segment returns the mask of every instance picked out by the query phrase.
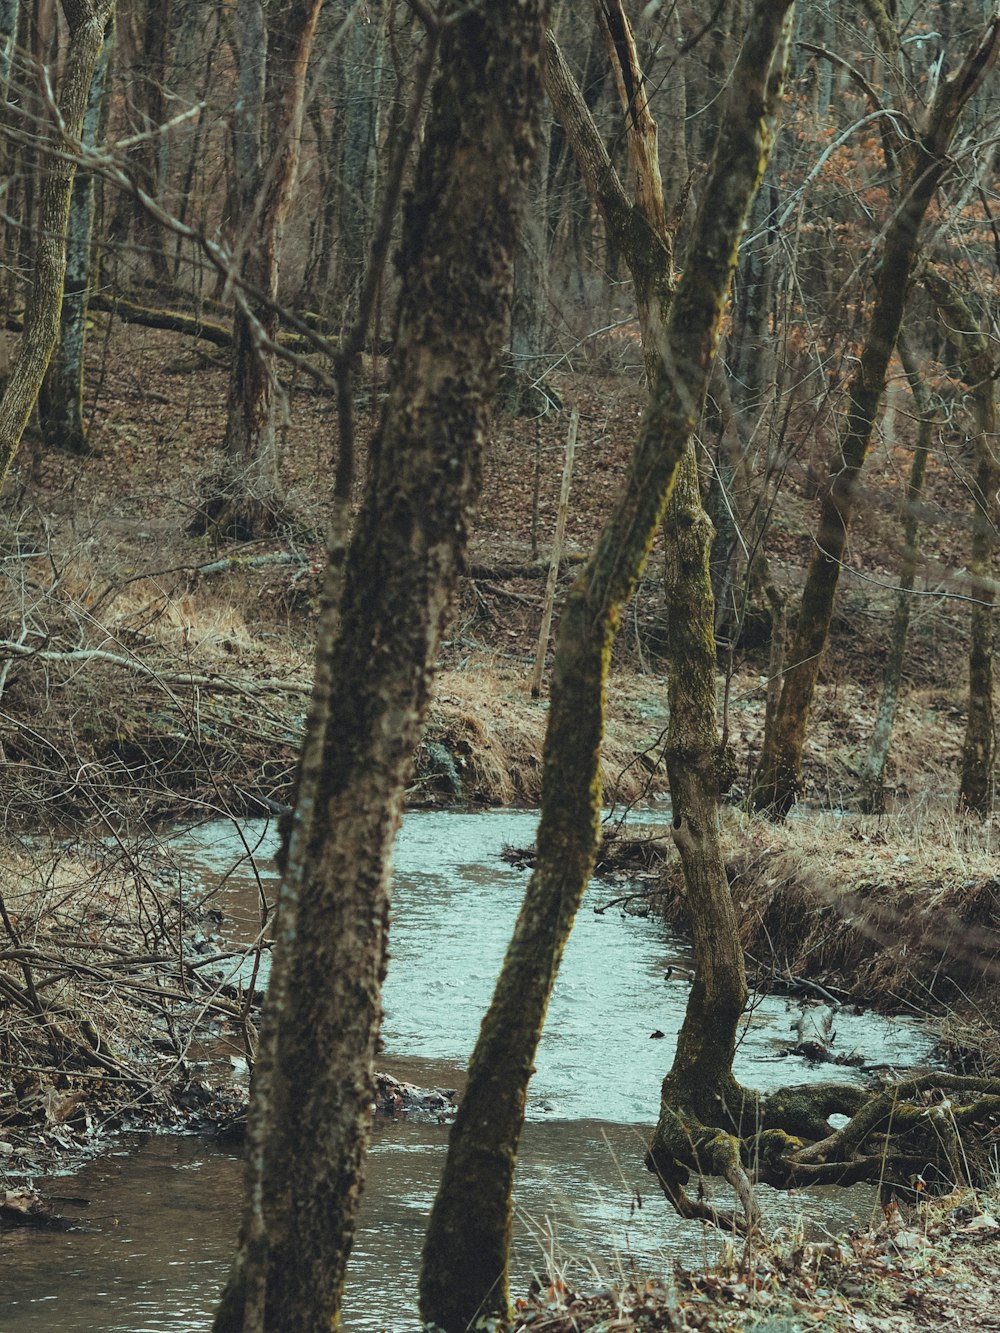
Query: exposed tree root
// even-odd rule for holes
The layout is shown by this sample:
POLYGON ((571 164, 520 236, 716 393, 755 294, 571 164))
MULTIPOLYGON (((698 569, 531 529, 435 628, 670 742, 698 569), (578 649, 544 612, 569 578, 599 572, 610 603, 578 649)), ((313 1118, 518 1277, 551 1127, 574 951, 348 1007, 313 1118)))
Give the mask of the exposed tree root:
POLYGON ((936 1191, 966 1185, 980 1188, 995 1177, 997 1144, 1000 1140, 1000 1080, 932 1073, 906 1080, 873 1092, 841 1083, 787 1088, 763 1098, 735 1083, 715 1100, 725 1124, 705 1124, 700 1117, 709 1101, 702 1089, 693 1097, 664 1104, 645 1164, 657 1175, 665 1195, 680 1216, 704 1221, 743 1235, 757 1224, 760 1214, 753 1187, 760 1182, 785 1190, 806 1185, 872 1183, 884 1190, 936 1191), (685 1189, 692 1175, 722 1177, 735 1191, 740 1211, 722 1210, 705 1200, 701 1183, 695 1199, 685 1189), (828 1119, 834 1113, 851 1117, 842 1128, 832 1129, 828 1119), (743 1128, 734 1128, 733 1112, 737 1107, 743 1128))

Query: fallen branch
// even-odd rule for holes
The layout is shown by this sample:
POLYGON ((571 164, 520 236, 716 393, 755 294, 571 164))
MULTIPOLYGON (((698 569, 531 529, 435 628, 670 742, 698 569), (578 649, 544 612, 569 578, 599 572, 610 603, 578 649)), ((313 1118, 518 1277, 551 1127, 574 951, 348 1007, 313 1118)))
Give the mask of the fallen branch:
POLYGON ((204 689, 253 696, 265 693, 290 694, 305 698, 311 694, 311 683, 267 678, 252 680, 239 680, 213 674, 166 671, 148 665, 137 658, 131 658, 99 649, 82 649, 64 650, 38 649, 12 641, 0 641, 0 658, 17 658, 64 664, 85 663, 94 661, 107 663, 153 679, 166 686, 179 689, 204 689))
MULTIPOLYGON (((232 328, 198 316, 168 309, 144 307, 128 300, 94 291, 88 298, 88 309, 110 313, 124 322, 179 333, 224 348, 231 348, 233 341, 232 328)), ((311 349, 311 341, 298 333, 280 332, 277 340, 279 345, 291 350, 306 351, 311 349)))

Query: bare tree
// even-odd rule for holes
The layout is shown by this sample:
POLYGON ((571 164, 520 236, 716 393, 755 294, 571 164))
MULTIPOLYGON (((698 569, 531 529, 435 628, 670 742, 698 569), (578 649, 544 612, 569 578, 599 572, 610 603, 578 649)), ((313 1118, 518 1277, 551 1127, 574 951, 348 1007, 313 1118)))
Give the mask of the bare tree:
POLYGON ((479 485, 480 462, 508 319, 516 229, 539 135, 540 87, 538 68, 544 6, 525 0, 504 0, 487 6, 459 6, 452 17, 428 19, 442 59, 415 180, 405 213, 400 257, 401 309, 387 408, 373 448, 366 492, 342 573, 331 560, 318 636, 316 680, 277 920, 275 955, 253 1093, 247 1148, 247 1206, 236 1268, 215 1321, 216 1332, 304 1333, 336 1325, 361 1191, 387 943, 390 859, 414 749, 420 737, 430 683, 479 485))
MULTIPOLYGON (((552 39, 548 43, 547 86, 564 124, 576 115, 586 171, 606 218, 614 218, 634 250, 637 296, 652 375, 650 395, 625 486, 588 562, 562 607, 553 666, 536 866, 469 1067, 468 1082, 450 1139, 447 1161, 427 1232, 420 1283, 422 1318, 450 1333, 460 1333, 478 1321, 509 1316, 508 1268, 513 1176, 529 1080, 551 990, 593 864, 600 823, 600 754, 608 660, 622 608, 634 590, 704 402, 742 228, 767 158, 781 85, 789 3, 784 0, 757 0, 749 16, 741 52, 734 69, 714 162, 676 294, 672 287, 667 234, 655 219, 664 207, 652 171, 648 124, 633 147, 647 164, 638 202, 632 205, 586 122, 552 39), (639 275, 649 272, 651 282, 645 290, 639 275)), ((696 866, 710 855, 720 784, 718 747, 700 730, 677 739, 677 756, 708 806, 693 802, 674 811, 679 842, 692 848, 696 866)), ((603 6, 618 36, 622 71, 635 75, 627 104, 636 121, 648 115, 628 24, 621 4, 603 6)), ((703 722, 706 701, 703 663, 698 661, 696 714, 703 722)), ((714 730, 714 654, 708 677, 709 736, 714 730)), ((693 595, 708 599, 708 645, 711 641, 711 597, 706 578, 693 595)), ((735 984, 720 968, 720 984, 735 984)), ((732 1018, 734 1031, 745 987, 732 1018)))
MULTIPOLYGON (((963 111, 997 61, 1000 50, 1000 11, 996 11, 953 74, 941 81, 926 111, 907 120, 892 151, 900 163, 897 199, 874 280, 875 295, 861 353, 848 389, 848 409, 824 490, 815 550, 800 600, 793 642, 789 652, 780 703, 770 733, 766 736, 749 799, 752 807, 781 820, 795 802, 809 713, 829 629, 849 528, 856 504, 858 483, 871 441, 891 359, 901 325, 909 282, 920 253, 924 218, 951 164, 950 147, 963 111)), ((867 0, 881 45, 891 54, 890 67, 902 84, 898 35, 881 0, 867 0)), ((889 118, 896 127, 900 112, 893 112, 889 118)))
POLYGON ((238 274, 253 295, 235 311, 222 475, 208 480, 206 498, 193 528, 228 538, 247 538, 275 529, 283 511, 274 405, 276 367, 266 346, 274 343, 278 325, 276 302, 283 231, 296 191, 308 67, 322 0, 295 0, 267 5, 263 0, 238 0, 240 71, 240 101, 233 128, 238 207, 237 236, 238 274))

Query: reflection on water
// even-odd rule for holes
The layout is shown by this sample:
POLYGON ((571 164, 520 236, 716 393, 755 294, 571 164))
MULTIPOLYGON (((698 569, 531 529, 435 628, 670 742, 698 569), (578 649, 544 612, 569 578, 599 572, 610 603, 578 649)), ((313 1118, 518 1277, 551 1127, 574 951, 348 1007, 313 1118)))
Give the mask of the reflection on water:
MULTIPOLYGON (((667 965, 687 962, 687 948, 655 921, 595 910, 610 894, 595 884, 570 940, 537 1061, 516 1183, 515 1291, 551 1262, 585 1282, 596 1266, 608 1275, 667 1270, 675 1258, 693 1264, 711 1256, 715 1242, 675 1219, 642 1166, 644 1139, 656 1115, 660 1080, 668 1065, 686 998, 685 983, 663 978, 667 965)), ((93 1200, 82 1219, 88 1230, 66 1235, 5 1235, 0 1276, 2 1329, 153 1333, 207 1329, 235 1242, 241 1182, 235 1157, 197 1139, 149 1138, 131 1153, 96 1162, 66 1184, 65 1192, 93 1200)), ((385 1068, 423 1086, 458 1086, 523 893, 526 875, 498 860, 502 844, 527 845, 534 839, 534 815, 497 811, 487 814, 424 813, 408 815, 397 847, 392 952, 386 988, 385 1068)), ((416 1274, 422 1234, 445 1152, 447 1128, 411 1122, 377 1126, 372 1145, 362 1223, 352 1259, 345 1325, 348 1330, 406 1329, 414 1325, 416 1274)), ((769 997, 754 1010, 738 1054, 739 1075, 759 1088, 829 1076, 829 1070, 784 1055, 797 1005, 769 997)), ((247 866, 231 869, 241 847, 226 826, 208 826, 176 842, 192 870, 207 884, 222 883, 217 902, 255 933, 257 885, 247 866)), ((917 1025, 840 1015, 837 1048, 905 1067, 925 1059, 929 1042, 917 1025)), ((870 1194, 834 1190, 765 1199, 769 1221, 791 1223, 802 1213, 835 1230, 871 1208, 870 1194)))

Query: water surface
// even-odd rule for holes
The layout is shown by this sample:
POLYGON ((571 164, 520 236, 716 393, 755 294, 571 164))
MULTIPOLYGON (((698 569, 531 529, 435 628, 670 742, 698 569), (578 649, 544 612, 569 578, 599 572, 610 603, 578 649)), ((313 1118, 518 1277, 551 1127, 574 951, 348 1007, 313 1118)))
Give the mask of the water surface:
MULTIPOLYGON (((657 1114, 659 1083, 669 1065, 688 990, 683 979, 664 980, 667 967, 690 966, 688 947, 657 921, 599 908, 619 891, 592 884, 566 952, 538 1055, 516 1183, 515 1291, 553 1265, 576 1282, 669 1270, 675 1258, 693 1264, 711 1257, 720 1241, 675 1218, 642 1166, 643 1145, 657 1114)), ((65 1192, 92 1200, 81 1216, 88 1230, 64 1235, 7 1234, 0 1239, 0 1328, 154 1333, 207 1330, 235 1243, 241 1186, 240 1164, 233 1154, 197 1138, 149 1137, 89 1166, 65 1184, 65 1192)), ((528 846, 534 840, 535 814, 505 811, 476 814, 437 812, 408 814, 397 846, 390 964, 386 983, 383 1068, 422 1086, 459 1086, 528 877, 499 858, 503 845, 528 846)), ((344 1328, 360 1333, 414 1328, 419 1248, 446 1148, 447 1127, 411 1121, 376 1125, 368 1163, 368 1186, 351 1268, 344 1328)), ((249 939, 256 930, 259 872, 264 893, 274 895, 273 833, 263 825, 247 825, 243 833, 256 850, 258 871, 251 868, 230 825, 209 825, 175 840, 175 852, 249 939)), ((831 1070, 786 1055, 799 1003, 769 996, 754 1008, 739 1048, 737 1074, 758 1089, 831 1077, 831 1070)), ((837 1017, 837 1047, 904 1069, 927 1059, 932 1039, 917 1024, 844 1014, 837 1017)), ((871 1211, 870 1192, 826 1190, 780 1196, 765 1190, 764 1207, 770 1223, 793 1223, 803 1213, 817 1225, 838 1229, 871 1211)))

